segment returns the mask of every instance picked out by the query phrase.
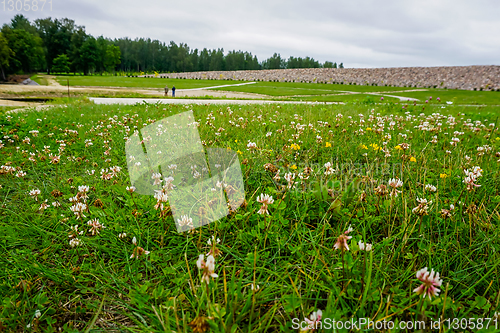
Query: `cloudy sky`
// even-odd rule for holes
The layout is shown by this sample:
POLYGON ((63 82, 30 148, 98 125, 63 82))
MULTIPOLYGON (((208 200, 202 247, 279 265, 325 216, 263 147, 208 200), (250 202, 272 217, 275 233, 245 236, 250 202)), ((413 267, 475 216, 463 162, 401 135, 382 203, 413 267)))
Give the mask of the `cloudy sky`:
POLYGON ((276 52, 285 58, 310 56, 320 61, 344 62, 345 67, 391 67, 414 66, 477 65, 500 65, 500 0, 352 0, 346 1, 300 0, 212 0, 47 0, 43 11, 10 11, 7 0, 5 9, 0 3, 0 24, 7 23, 18 12, 31 19, 50 17, 57 18, 67 17, 86 27, 87 34, 112 38, 127 37, 131 38, 146 37, 167 42, 186 43, 192 48, 223 48, 225 52, 235 49, 250 52, 262 61, 276 52))

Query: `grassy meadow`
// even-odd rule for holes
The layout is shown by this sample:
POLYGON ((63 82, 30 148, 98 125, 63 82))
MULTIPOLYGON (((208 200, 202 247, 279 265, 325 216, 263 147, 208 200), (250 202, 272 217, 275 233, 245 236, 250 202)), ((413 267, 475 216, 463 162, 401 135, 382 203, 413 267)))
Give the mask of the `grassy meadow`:
MULTIPOLYGON (((379 103, 400 103, 400 99, 384 95, 391 95, 418 99, 417 104, 441 104, 436 98, 440 97, 441 103, 452 102, 456 104, 485 105, 500 105, 500 93, 496 91, 474 91, 431 88, 421 88, 338 84, 278 82, 270 82, 258 81, 254 84, 213 89, 216 90, 252 93, 267 95, 270 99, 330 102, 364 102, 371 101, 379 103), (373 95, 369 93, 374 93, 380 95, 373 95), (384 100, 380 100, 383 95, 384 100)), ((106 87, 149 88, 163 88, 167 84, 170 88, 175 85, 177 89, 186 89, 243 83, 246 81, 176 79, 141 77, 103 76, 97 75, 93 76, 56 76, 56 80, 62 85, 66 85, 68 79, 71 86, 106 87)), ((38 75, 35 79, 43 83, 43 75, 38 75)))
MULTIPOLYGON (((65 332, 125 331, 130 332, 259 332, 294 331, 321 322, 328 333, 327 320, 347 321, 365 318, 373 322, 362 331, 375 331, 384 322, 391 322, 397 327, 386 332, 398 332, 401 322, 415 321, 443 323, 442 332, 468 331, 452 318, 470 318, 479 332, 497 332, 500 328, 500 134, 498 130, 498 107, 471 108, 439 103, 402 105, 350 102, 344 105, 264 105, 260 106, 166 105, 105 106, 79 100, 43 111, 0 115, 0 247, 0 331, 65 332), (193 109, 204 147, 228 148, 237 152, 243 173, 246 196, 244 205, 224 218, 190 232, 177 233, 169 204, 160 209, 154 196, 141 196, 130 189, 124 139, 148 124, 193 109), (440 276, 426 274, 424 267, 440 276)), ((344 328, 335 332, 350 332, 344 328)))

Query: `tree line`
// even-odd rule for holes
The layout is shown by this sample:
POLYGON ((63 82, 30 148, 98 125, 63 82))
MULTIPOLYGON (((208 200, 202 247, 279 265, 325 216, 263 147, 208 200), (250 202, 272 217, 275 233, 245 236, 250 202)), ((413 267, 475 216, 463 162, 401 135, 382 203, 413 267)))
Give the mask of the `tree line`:
MULTIPOLYGON (((337 64, 328 61, 321 63, 311 57, 283 59, 278 53, 261 62, 249 52, 230 50, 226 55, 222 48, 210 50, 206 48, 202 50, 192 49, 185 43, 176 44, 173 40, 169 44, 148 38, 119 38, 113 40, 102 36, 96 37, 86 33, 84 26, 76 25, 75 21, 67 18, 59 19, 46 18, 30 21, 19 13, 8 24, 4 24, 0 31, 0 68, 3 81, 8 74, 31 73, 44 70, 48 73, 81 73, 85 75, 105 72, 112 73, 118 71, 129 73, 134 72, 176 72, 271 69, 292 68, 336 68, 337 64)), ((341 62, 337 67, 344 68, 341 62)))

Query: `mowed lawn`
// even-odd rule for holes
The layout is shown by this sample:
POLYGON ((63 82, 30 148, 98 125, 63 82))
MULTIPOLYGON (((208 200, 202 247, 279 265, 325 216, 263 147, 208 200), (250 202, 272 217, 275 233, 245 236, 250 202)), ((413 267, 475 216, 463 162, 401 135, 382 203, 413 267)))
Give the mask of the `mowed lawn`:
POLYGON ((167 84, 170 90, 174 86, 178 89, 188 89, 222 85, 227 84, 243 83, 243 81, 230 81, 204 80, 194 80, 172 79, 162 78, 136 77, 114 76, 108 76, 93 75, 91 76, 56 76, 56 80, 62 85, 67 85, 68 79, 70 86, 108 87, 123 87, 146 88, 164 88, 167 84))
MULTIPOLYGON (((391 95, 418 99, 417 104, 444 104, 449 101, 456 104, 487 105, 500 105, 500 92, 456 90, 447 89, 394 87, 380 86, 347 85, 314 83, 264 82, 258 81, 254 84, 214 88, 216 90, 252 93, 267 95, 272 99, 314 101, 348 102, 355 101, 371 101, 379 103, 406 103, 406 101, 391 97, 391 95)), ((162 78, 137 78, 118 76, 104 76, 94 75, 92 76, 57 76, 56 80, 62 85, 66 85, 68 79, 71 86, 109 87, 148 88, 162 89, 167 84, 171 90, 172 85, 179 89, 188 89, 245 83, 245 81, 219 80, 166 79, 162 78)), ((35 79, 42 83, 47 81, 39 74, 35 79)))

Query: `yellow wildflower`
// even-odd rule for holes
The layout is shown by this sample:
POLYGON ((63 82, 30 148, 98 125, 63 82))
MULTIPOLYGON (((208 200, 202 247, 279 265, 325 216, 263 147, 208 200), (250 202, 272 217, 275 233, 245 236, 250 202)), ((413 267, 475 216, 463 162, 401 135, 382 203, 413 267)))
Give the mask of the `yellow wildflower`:
POLYGON ((496 141, 500 141, 500 137, 496 137, 495 141, 496 139, 496 141))
POLYGON ((292 143, 291 148, 295 150, 299 150, 300 148, 301 147, 297 144, 293 144, 292 143))
POLYGON ((403 150, 400 145, 398 145, 394 147, 396 148, 394 149, 399 150, 403 150))
POLYGON ((412 156, 410 159, 410 162, 417 162, 416 158, 412 156))
POLYGON ((242 154, 242 153, 239 149, 237 152, 238 154, 242 154))
POLYGON ((331 147, 332 146, 331 143, 327 142, 326 143, 325 147, 331 147))
POLYGON ((236 138, 234 142, 237 143, 238 140, 236 138))
POLYGON ((290 167, 290 168, 294 170, 298 169, 297 168, 297 166, 295 164, 290 167))
POLYGON ((363 149, 368 149, 368 147, 366 145, 362 144, 361 147, 363 149))
POLYGON ((378 150, 383 149, 377 145, 379 144, 372 143, 371 145, 370 143, 370 147, 372 147, 374 151, 378 150))
POLYGON ((440 178, 442 178, 443 179, 448 177, 449 176, 445 173, 441 173, 443 174, 440 174, 440 178))
POLYGON ((367 126, 366 131, 372 131, 372 130, 369 126, 368 128, 367 126))

